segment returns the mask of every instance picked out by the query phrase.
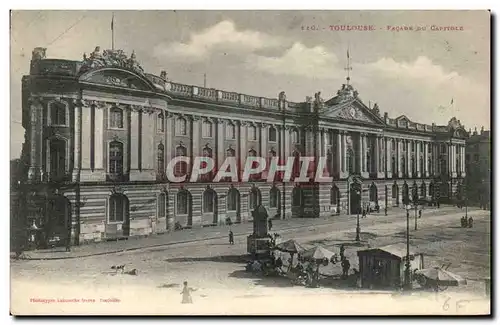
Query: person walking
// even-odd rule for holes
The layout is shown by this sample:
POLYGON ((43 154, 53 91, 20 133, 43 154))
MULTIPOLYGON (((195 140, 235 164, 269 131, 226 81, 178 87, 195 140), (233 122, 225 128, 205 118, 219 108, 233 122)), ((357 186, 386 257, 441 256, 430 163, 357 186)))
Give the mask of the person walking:
POLYGON ((341 261, 343 261, 345 256, 344 253, 345 255, 345 248, 344 244, 341 244, 340 249, 340 257, 341 261))
POLYGON ((418 218, 421 218, 422 214, 422 209, 419 209, 419 214, 418 218))
POLYGON ((348 259, 344 257, 344 258, 341 264, 343 273, 342 274, 342 278, 346 279, 348 277, 348 273, 350 268, 350 263, 348 259))
POLYGON ((234 245, 234 235, 231 229, 229 232, 229 241, 230 245, 234 245))
POLYGON ((268 231, 271 231, 273 225, 272 220, 273 219, 268 219, 268 231))
POLYGON ((182 297, 182 304, 189 304, 193 303, 191 293, 191 291, 196 291, 193 289, 188 287, 188 282, 186 281, 185 280, 183 284, 184 286, 182 292, 181 291, 182 297))

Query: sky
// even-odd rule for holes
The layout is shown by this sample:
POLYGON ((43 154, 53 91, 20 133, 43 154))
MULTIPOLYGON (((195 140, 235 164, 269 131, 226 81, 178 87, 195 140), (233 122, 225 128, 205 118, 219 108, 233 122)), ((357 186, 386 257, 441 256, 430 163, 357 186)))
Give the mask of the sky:
MULTIPOLYGON (((414 122, 445 124, 454 116, 461 121, 466 129, 484 126, 488 131, 490 124, 490 13, 486 11, 114 11, 115 48, 129 52, 135 51, 138 60, 147 72, 159 75, 161 70, 166 70, 171 81, 203 86, 205 73, 208 87, 263 97, 277 98, 279 92, 285 91, 289 101, 301 101, 319 91, 325 100, 334 96, 346 78, 347 50, 351 61, 351 83, 366 104, 378 103, 381 112, 388 112, 391 118, 404 115, 414 122), (332 31, 330 26, 353 25, 372 26, 372 31, 332 31), (463 30, 432 30, 432 26, 444 27, 453 26, 463 30), (406 26, 414 31, 395 30, 406 26), (426 28, 416 32, 417 27, 426 28)), ((11 148, 10 159, 19 158, 24 137, 24 130, 21 124, 21 77, 28 74, 32 50, 36 47, 47 47, 47 58, 81 60, 84 52, 88 55, 97 45, 104 49, 111 48, 111 11, 13 11, 11 15, 11 148)))

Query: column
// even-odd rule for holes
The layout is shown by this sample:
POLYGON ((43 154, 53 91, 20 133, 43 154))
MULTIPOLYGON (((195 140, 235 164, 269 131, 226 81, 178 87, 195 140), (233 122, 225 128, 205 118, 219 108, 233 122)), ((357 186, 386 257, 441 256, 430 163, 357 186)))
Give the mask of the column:
POLYGON ((462 146, 462 158, 461 156, 462 160, 462 177, 465 177, 466 176, 465 159, 465 146, 462 146))
POLYGON ((80 176, 81 160, 81 126, 82 110, 81 103, 75 101, 74 106, 74 166, 73 170, 72 179, 75 182, 79 181, 80 176))
POLYGON ((391 153, 392 155, 391 149, 392 151, 392 142, 390 138, 386 137, 384 138, 385 144, 385 151, 386 153, 385 158, 386 172, 386 176, 387 178, 391 178, 392 176, 392 160, 391 153))
POLYGON ((104 151, 102 150, 107 150, 107 147, 104 147, 104 129, 105 131, 104 122, 104 108, 94 107, 94 132, 95 134, 94 139, 94 143, 90 143, 93 148, 94 158, 94 168, 103 170, 104 166, 104 151))
POLYGON ((361 174, 364 172, 363 163, 363 134, 361 133, 359 133, 358 150, 358 160, 357 164, 359 169, 359 173, 361 174))
POLYGON ((342 148, 343 144, 341 131, 338 131, 336 134, 336 144, 337 142, 336 149, 336 159, 337 171, 339 176, 342 174, 343 170, 343 152, 342 148))
POLYGON ((216 135, 217 142, 216 146, 217 146, 216 152, 217 156, 217 160, 214 173, 218 173, 217 172, 224 162, 225 158, 225 154, 224 141, 225 136, 224 131, 224 121, 221 119, 217 119, 216 121, 215 119, 216 135))
POLYGON ((411 152, 413 141, 411 140, 407 140, 406 146, 407 154, 407 173, 408 177, 413 177, 412 172, 412 167, 413 169, 411 157, 412 151, 411 152))
POLYGON ((245 166, 247 152, 246 144, 247 146, 247 122, 242 121, 241 120, 239 130, 240 128, 240 136, 239 149, 240 157, 239 155, 240 163, 239 170, 241 171, 240 173, 242 176, 242 172, 245 166))
POLYGON ((328 148, 328 138, 330 134, 329 135, 329 130, 322 129, 321 134, 322 132, 322 152, 321 156, 325 157, 327 156, 328 148))
MULTIPOLYGON (((344 131, 339 131, 341 132, 342 144, 342 171, 345 173, 343 174, 347 174, 348 170, 347 161, 347 133, 344 131)), ((354 157, 351 157, 351 159, 354 159, 354 157)))
POLYGON ((398 173, 398 177, 401 178, 402 178, 403 174, 402 155, 403 140, 401 139, 397 139, 397 159, 398 173))
MULTIPOLYGON (((39 152, 37 132, 38 116, 38 112, 40 104, 37 100, 31 100, 30 107, 30 130, 29 128, 30 136, 30 164, 28 173, 28 177, 29 181, 37 181, 38 171, 37 157, 41 152, 41 147, 39 152)), ((42 121, 39 122, 42 123, 42 121)))
MULTIPOLYGON (((288 157, 290 157, 291 153, 291 148, 290 131, 290 127, 286 126, 285 125, 284 136, 284 160, 283 164, 286 164, 288 157)), ((300 132, 303 132, 303 130, 300 130, 300 132)))
POLYGON ((268 135, 269 125, 263 123, 261 124, 260 143, 260 147, 261 157, 263 157, 267 159, 268 155, 267 142, 268 144, 268 135))
MULTIPOLYGON (((365 132, 365 134, 363 134, 363 160, 364 172, 367 173, 368 173, 367 160, 367 152, 368 148, 367 141, 368 136, 365 132)), ((369 161, 371 168, 371 160, 370 163, 369 161)), ((373 158, 372 156, 371 158, 373 158)))
POLYGON ((173 155, 175 155, 175 153, 173 153, 174 148, 173 147, 173 140, 174 134, 173 129, 174 119, 173 115, 167 112, 165 114, 165 149, 166 147, 165 154, 165 166, 169 166, 168 165, 172 159, 173 155))
POLYGON ((424 171, 422 171, 422 176, 425 177, 429 177, 428 162, 428 142, 423 142, 423 147, 424 153, 423 151, 424 163, 424 171))
MULTIPOLYGON (((192 116, 191 117, 191 138, 193 142, 193 146, 191 149, 191 164, 188 164, 192 166, 194 159, 194 157, 198 156, 201 154, 200 149, 200 117, 195 115, 194 115, 192 116)), ((187 144, 188 150, 189 153, 189 144, 187 144)), ((190 169, 189 166, 188 169, 190 169)))
POLYGON ((148 170, 155 169, 156 161, 156 149, 154 144, 155 134, 156 133, 155 129, 156 115, 152 113, 150 113, 143 111, 141 117, 142 126, 140 124, 141 154, 139 161, 140 168, 144 170, 148 170))
POLYGON ((422 143, 421 141, 417 141, 417 145, 416 152, 417 156, 416 163, 417 164, 416 169, 417 173, 416 177, 420 178, 421 176, 422 178, 421 163, 420 165, 421 157, 421 147, 422 143))
POLYGON ((378 174, 380 171, 380 165, 381 167, 380 160, 380 151, 379 153, 380 147, 380 137, 377 135, 375 135, 375 148, 374 152, 375 158, 374 156, 375 166, 375 173, 377 174, 377 178, 378 178, 378 174))
POLYGON ((140 144, 139 139, 140 141, 140 114, 141 114, 138 110, 134 109, 131 112, 131 131, 130 129, 131 135, 131 167, 130 165, 131 170, 135 170, 139 169, 140 144))

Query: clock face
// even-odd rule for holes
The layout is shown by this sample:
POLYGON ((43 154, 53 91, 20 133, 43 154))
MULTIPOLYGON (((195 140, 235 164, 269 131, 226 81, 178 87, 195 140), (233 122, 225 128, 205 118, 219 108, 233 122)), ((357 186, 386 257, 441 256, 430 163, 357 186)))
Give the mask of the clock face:
POLYGON ((357 113, 356 109, 354 108, 350 108, 349 112, 352 117, 356 117, 357 113))

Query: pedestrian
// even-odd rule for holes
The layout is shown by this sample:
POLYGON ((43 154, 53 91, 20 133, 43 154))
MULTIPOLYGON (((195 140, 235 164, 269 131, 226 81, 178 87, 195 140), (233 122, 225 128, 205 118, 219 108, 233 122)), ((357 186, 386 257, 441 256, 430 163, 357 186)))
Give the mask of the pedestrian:
POLYGON ((273 219, 268 219, 268 230, 271 231, 273 225, 272 220, 273 219))
POLYGON ((350 268, 350 263, 348 259, 344 257, 344 258, 341 264, 343 273, 342 274, 342 278, 344 278, 344 279, 348 277, 348 273, 350 268))
POLYGON ((419 218, 421 218, 422 214, 422 209, 419 209, 419 218))
POLYGON ((367 210, 363 209, 362 214, 362 218, 366 218, 366 211, 367 210))
POLYGON ((70 252, 71 250, 71 242, 70 238, 67 238, 66 241, 66 246, 65 244, 66 252, 70 252))
POLYGON ((229 241, 230 245, 234 245, 234 235, 231 229, 229 232, 229 241))
POLYGON ((345 255, 345 248, 343 244, 341 244, 340 249, 340 257, 341 261, 343 261, 345 256, 344 253, 345 255))
POLYGON ((188 287, 188 282, 186 281, 185 280, 183 284, 184 286, 182 292, 181 291, 182 297, 182 304, 189 304, 193 303, 191 295, 191 291, 196 291, 193 289, 188 287))
POLYGON ((468 226, 469 228, 473 228, 473 218, 471 217, 469 217, 468 222, 468 226))

